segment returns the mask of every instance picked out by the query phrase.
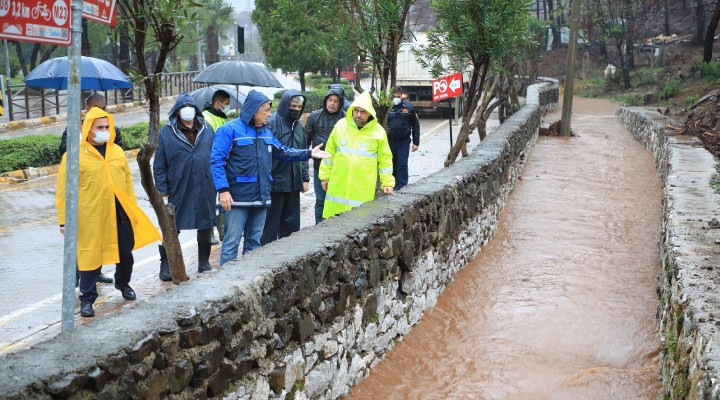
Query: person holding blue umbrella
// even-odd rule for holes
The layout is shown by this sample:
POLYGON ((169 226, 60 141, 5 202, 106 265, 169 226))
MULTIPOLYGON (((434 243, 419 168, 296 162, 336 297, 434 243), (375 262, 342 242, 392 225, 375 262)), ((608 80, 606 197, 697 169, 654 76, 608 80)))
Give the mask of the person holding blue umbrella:
MULTIPOLYGON (((98 93, 93 93, 87 97, 84 103, 84 110, 86 114, 92 107, 96 107, 104 111, 106 110, 106 103, 104 97, 98 93)), ((66 151, 67 141, 67 127, 62 134, 59 149, 59 156, 62 158, 66 151)), ((122 138, 119 126, 115 127, 115 134, 114 143, 122 147, 122 138)), ((101 283, 113 283, 113 279, 100 272, 97 281, 101 283)), ((79 287, 80 274, 79 270, 76 270, 76 277, 75 286, 79 287)))

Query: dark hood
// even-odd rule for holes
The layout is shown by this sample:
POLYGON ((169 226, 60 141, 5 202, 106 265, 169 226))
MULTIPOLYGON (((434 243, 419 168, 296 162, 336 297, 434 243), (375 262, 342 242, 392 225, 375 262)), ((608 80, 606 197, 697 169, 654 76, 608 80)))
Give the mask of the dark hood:
POLYGON ((177 111, 182 108, 186 106, 193 106, 196 110, 196 117, 202 118, 202 111, 196 104, 194 99, 191 95, 186 92, 183 92, 179 94, 175 104, 171 109, 168 114, 169 120, 174 121, 178 119, 177 111))
POLYGON ((331 86, 324 98, 323 102, 323 106, 327 111, 326 106, 326 104, 328 97, 332 95, 336 95, 339 96, 340 100, 340 107, 338 111, 336 112, 338 112, 342 111, 345 100, 344 93, 344 89, 340 86, 331 85, 331 86))
MULTIPOLYGON (((284 92, 280 102, 276 111, 277 115, 283 119, 287 121, 289 120, 289 107, 291 98, 295 96, 301 96, 305 99, 304 95, 299 91, 295 89, 289 89, 284 92)), ((304 110, 305 104, 306 103, 304 100, 301 115, 304 110)))
MULTIPOLYGON (((265 103, 271 101, 268 97, 261 93, 252 89, 248 94, 242 107, 241 111, 240 118, 244 123, 249 125, 250 122, 253 118, 258 109, 265 103)), ((288 107, 289 110, 289 104, 288 107)))

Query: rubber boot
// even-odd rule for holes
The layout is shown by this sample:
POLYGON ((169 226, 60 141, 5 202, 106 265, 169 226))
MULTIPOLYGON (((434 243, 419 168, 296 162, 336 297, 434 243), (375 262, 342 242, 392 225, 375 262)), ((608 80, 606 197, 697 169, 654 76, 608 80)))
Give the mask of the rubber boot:
POLYGON ((160 268, 159 277, 161 281, 172 281, 172 276, 170 272, 169 264, 166 251, 163 245, 159 245, 160 261, 160 268))
POLYGON ((198 273, 206 272, 212 270, 209 260, 211 249, 211 242, 198 242, 198 273))

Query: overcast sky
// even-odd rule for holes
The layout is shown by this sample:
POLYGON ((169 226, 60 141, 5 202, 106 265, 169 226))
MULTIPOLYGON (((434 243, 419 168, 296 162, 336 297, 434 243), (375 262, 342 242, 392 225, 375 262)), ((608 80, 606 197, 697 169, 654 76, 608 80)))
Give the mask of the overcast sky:
POLYGON ((254 9, 254 0, 225 0, 225 2, 230 4, 234 9, 236 12, 251 11, 254 9))

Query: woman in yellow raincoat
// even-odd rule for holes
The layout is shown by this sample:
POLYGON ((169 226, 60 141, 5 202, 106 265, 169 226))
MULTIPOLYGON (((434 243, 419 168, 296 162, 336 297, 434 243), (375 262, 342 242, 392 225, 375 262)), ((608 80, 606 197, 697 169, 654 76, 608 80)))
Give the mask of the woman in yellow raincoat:
MULTIPOLYGON (((95 107, 88 112, 83 121, 79 153, 79 165, 77 263, 80 274, 80 286, 81 315, 85 317, 95 316, 92 305, 98 296, 96 285, 103 264, 116 264, 115 285, 126 300, 134 300, 137 296, 129 285, 134 261, 131 251, 162 239, 158 231, 136 202, 128 161, 122 149, 114 143, 115 131, 112 115, 95 107)), ((56 205, 60 230, 64 234, 66 183, 66 153, 62 159, 57 178, 56 205)))
POLYGON ((392 155, 385 130, 378 122, 369 92, 363 92, 349 107, 345 118, 338 121, 330 134, 325 150, 333 156, 323 160, 319 172, 319 178, 323 187, 327 192, 322 217, 327 218, 345 212, 363 203, 374 199, 378 174, 385 193, 392 193, 395 182, 392 165, 392 155))

